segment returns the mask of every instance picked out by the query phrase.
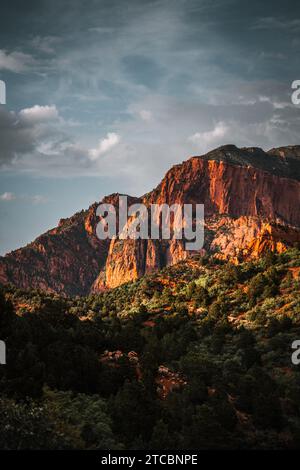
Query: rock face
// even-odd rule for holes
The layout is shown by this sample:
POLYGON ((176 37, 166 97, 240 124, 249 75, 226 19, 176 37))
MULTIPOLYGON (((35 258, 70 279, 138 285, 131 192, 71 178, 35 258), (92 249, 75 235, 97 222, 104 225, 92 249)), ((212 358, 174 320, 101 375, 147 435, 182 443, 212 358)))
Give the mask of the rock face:
MULTIPOLYGON (((283 147, 266 152, 258 148, 238 148, 232 145, 227 145, 199 157, 193 157, 181 164, 171 168, 156 189, 139 198, 128 198, 128 205, 142 201, 148 207, 152 204, 205 204, 205 242, 202 251, 212 253, 221 258, 229 258, 237 262, 242 256, 247 258, 259 256, 267 249, 283 251, 289 246, 300 242, 300 146, 283 147)), ((165 240, 99 240, 96 235, 97 217, 95 203, 88 209, 60 222, 58 227, 46 233, 27 246, 0 258, 0 283, 14 283, 18 287, 39 288, 67 295, 82 295, 122 284, 167 265, 174 264, 192 253, 185 250, 184 240, 165 240)), ((115 205, 118 219, 118 194, 114 194, 101 201, 115 205)))
POLYGON ((80 212, 68 219, 62 219, 59 223, 58 227, 45 233, 28 245, 11 253, 0 259, 0 282, 4 284, 11 283, 21 288, 35 288, 70 296, 88 292, 100 269, 104 266, 108 249, 108 243, 100 240, 92 233, 88 231, 88 226, 84 223, 90 218, 96 207, 92 206, 89 210, 80 212))

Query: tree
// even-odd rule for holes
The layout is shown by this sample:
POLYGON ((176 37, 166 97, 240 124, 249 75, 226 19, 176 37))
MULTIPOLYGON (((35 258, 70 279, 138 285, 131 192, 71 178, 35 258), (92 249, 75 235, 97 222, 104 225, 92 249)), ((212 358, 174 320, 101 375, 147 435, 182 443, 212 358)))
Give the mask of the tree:
POLYGON ((126 381, 123 386, 118 392, 115 397, 112 397, 110 401, 110 408, 113 421, 113 428, 115 432, 127 446, 135 439, 140 436, 143 441, 149 441, 151 437, 156 417, 156 406, 150 395, 146 393, 145 387, 140 383, 136 381, 126 381))
POLYGON ((154 450, 164 450, 173 449, 174 444, 174 440, 172 438, 169 433, 168 427, 164 422, 163 420, 159 420, 156 424, 153 429, 153 431, 149 445, 149 449, 154 450))
POLYGON ((113 449, 119 449, 123 447, 120 443, 116 441, 112 431, 112 422, 107 412, 107 405, 105 401, 97 395, 74 394, 71 392, 57 392, 45 389, 45 402, 47 407, 47 411, 52 421, 59 430, 64 434, 66 439, 71 438, 70 446, 75 446, 75 448, 82 447, 86 449, 96 449, 100 450, 113 449))

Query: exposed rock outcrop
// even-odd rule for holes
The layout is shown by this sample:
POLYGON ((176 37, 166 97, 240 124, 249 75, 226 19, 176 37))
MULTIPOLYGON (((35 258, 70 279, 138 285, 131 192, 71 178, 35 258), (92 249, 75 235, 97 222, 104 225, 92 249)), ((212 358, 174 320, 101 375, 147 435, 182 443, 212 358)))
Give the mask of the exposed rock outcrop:
MULTIPOLYGON (((282 252, 289 246, 300 242, 300 146, 283 147, 266 152, 258 148, 239 149, 232 145, 227 145, 199 157, 193 157, 179 165, 172 167, 154 190, 139 198, 129 198, 128 204, 142 202, 146 205, 166 203, 170 205, 176 203, 205 204, 205 243, 202 251, 213 253, 220 258, 229 258, 236 262, 242 257, 260 256, 267 248, 282 252)), ((88 209, 60 222, 57 228, 49 231, 27 246, 0 258, 0 283, 14 283, 18 287, 38 288, 67 295, 86 294, 91 290, 95 292, 108 287, 114 287, 176 262, 190 255, 185 249, 184 241, 172 239, 168 240, 99 240, 96 235, 97 217, 95 203, 88 209)), ((118 220, 118 193, 107 197, 102 201, 115 206, 118 220)))

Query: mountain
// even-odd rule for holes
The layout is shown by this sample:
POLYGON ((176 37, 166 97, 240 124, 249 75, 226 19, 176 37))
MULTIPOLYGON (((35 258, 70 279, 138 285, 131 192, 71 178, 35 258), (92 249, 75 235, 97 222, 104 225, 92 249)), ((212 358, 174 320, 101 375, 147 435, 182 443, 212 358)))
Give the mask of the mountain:
MULTIPOLYGON (((205 243, 201 254, 208 253, 220 258, 229 259, 236 263, 241 259, 256 258, 267 250, 282 252, 289 246, 300 243, 300 146, 282 147, 265 152, 259 148, 238 148, 233 145, 226 145, 201 156, 192 157, 181 164, 173 166, 155 189, 139 198, 129 197, 128 204, 143 202, 147 207, 151 204, 196 203, 205 205, 205 243)), ((70 218, 61 220, 56 228, 50 230, 25 247, 12 252, 0 258, 0 282, 4 284, 11 283, 20 288, 36 288, 69 296, 86 294, 117 286, 177 262, 190 256, 182 240, 99 240, 96 235, 96 209, 99 203, 94 203, 88 210, 79 212, 70 218)), ((114 194, 104 198, 103 202, 113 204, 117 209, 119 194, 114 194)))

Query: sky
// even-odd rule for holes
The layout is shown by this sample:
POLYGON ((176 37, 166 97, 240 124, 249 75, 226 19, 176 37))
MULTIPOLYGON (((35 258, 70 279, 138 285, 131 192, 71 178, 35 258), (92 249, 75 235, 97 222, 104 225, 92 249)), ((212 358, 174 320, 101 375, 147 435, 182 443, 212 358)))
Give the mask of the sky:
POLYGON ((6 105, 0 105, 0 254, 4 254, 28 243, 41 233, 57 225, 59 219, 87 207, 107 194, 118 192, 139 196, 155 187, 169 168, 193 155, 200 155, 220 145, 257 146, 267 149, 278 146, 299 144, 300 107, 291 103, 292 82, 300 78, 300 3, 295 0, 251 0, 110 0, 0 0, 0 79, 6 83, 6 105))

